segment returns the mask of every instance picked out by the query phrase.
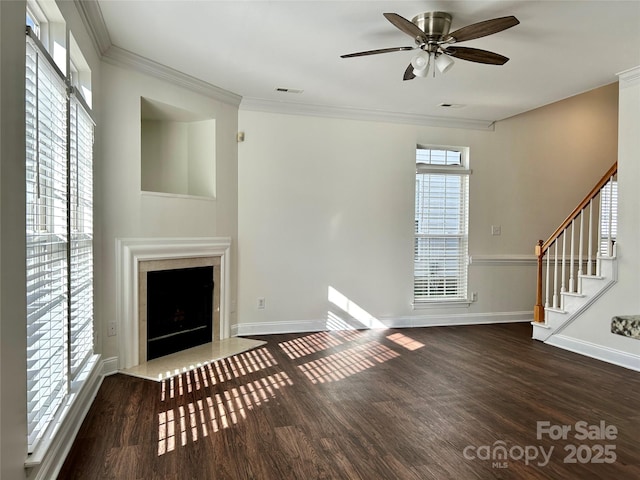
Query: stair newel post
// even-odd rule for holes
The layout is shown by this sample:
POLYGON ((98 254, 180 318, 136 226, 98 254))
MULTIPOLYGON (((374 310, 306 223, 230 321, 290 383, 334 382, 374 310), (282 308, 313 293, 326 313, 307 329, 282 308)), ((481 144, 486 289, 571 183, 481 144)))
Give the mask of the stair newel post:
POLYGON ((536 246, 535 251, 537 258, 537 275, 536 304, 534 308, 534 321, 540 323, 544 323, 544 307, 542 303, 542 286, 543 266, 543 262, 544 252, 542 247, 544 242, 540 239, 536 246))
POLYGON ((577 288, 577 292, 581 294, 582 292, 582 286, 583 264, 583 253, 584 231, 584 210, 582 210, 580 214, 579 242, 578 263, 578 268, 577 272, 578 278, 577 288))
POLYGON ((589 226, 588 239, 588 248, 587 271, 587 275, 593 275, 593 259, 592 261, 593 250, 593 198, 589 203, 589 213, 588 222, 589 226))
POLYGON ((550 306, 549 302, 550 296, 550 255, 546 255, 546 275, 545 296, 545 308, 548 308, 550 306))
POLYGON ((570 226, 571 230, 570 243, 570 255, 569 274, 569 278, 568 291, 571 293, 575 292, 574 266, 575 237, 575 221, 572 221, 570 226))

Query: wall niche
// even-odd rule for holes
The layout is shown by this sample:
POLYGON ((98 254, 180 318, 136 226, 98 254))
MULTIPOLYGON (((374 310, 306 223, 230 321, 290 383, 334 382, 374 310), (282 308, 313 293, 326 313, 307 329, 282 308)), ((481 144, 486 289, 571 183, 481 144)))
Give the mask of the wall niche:
POLYGON ((215 142, 216 127, 215 120, 206 116, 147 98, 141 97, 141 190, 147 192, 215 198, 216 173, 215 142))

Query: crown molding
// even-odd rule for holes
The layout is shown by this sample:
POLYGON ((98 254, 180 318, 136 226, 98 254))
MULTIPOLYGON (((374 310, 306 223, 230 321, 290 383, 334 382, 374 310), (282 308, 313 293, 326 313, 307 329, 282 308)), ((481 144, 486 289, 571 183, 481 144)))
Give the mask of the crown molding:
POLYGON ((621 83, 625 86, 634 85, 640 82, 640 66, 623 71, 617 74, 621 83))
POLYGON ((243 97, 240 106, 240 110, 308 116, 324 117, 406 124, 426 126, 469 129, 493 131, 495 122, 488 120, 479 120, 463 119, 404 113, 390 112, 350 107, 325 106, 267 100, 249 97, 243 97))
POLYGON ((75 5, 81 17, 83 23, 92 41, 97 52, 102 56, 109 48, 112 44, 101 10, 96 0, 74 0, 75 5))
POLYGON ((123 66, 165 81, 178 86, 183 87, 191 91, 201 94, 236 107, 240 105, 242 97, 239 95, 216 86, 179 71, 156 62, 116 46, 112 44, 103 54, 102 60, 110 64, 121 67, 123 66))
POLYGON ((74 0, 77 9, 93 43, 102 60, 115 66, 126 67, 182 87, 236 107, 238 107, 242 97, 238 95, 156 62, 116 46, 112 43, 99 5, 96 0, 74 0))

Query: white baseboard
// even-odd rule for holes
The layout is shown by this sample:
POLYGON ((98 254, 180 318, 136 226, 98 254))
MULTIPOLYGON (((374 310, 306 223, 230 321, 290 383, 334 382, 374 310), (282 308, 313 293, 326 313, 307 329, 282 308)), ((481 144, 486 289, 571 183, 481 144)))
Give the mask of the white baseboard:
POLYGON ((475 325, 505 323, 528 322, 533 321, 533 315, 532 311, 525 311, 523 312, 505 312, 471 313, 437 314, 420 315, 401 317, 396 317, 380 320, 390 328, 424 327, 437 326, 475 325))
MULTIPOLYGON (((104 372, 112 367, 105 368, 105 365, 113 365, 114 358, 103 360, 99 358, 89 374, 85 383, 75 399, 71 402, 63 419, 60 423, 57 431, 42 454, 29 457, 25 463, 29 479, 36 480, 44 480, 57 478, 60 470, 83 422, 95 398, 104 378, 104 372)), ((117 357, 114 362, 117 368, 117 357)))
POLYGON ((114 374, 118 372, 118 357, 109 357, 111 358, 104 359, 102 363, 102 373, 103 377, 108 376, 114 374))
POLYGON ((599 360, 626 368, 636 371, 640 371, 640 355, 636 355, 604 346, 562 335, 553 335, 544 343, 576 353, 599 360))
MULTIPOLYGON (((399 317, 384 317, 376 319, 387 328, 404 328, 438 326, 471 325, 523 322, 530 322, 534 319, 531 311, 519 312, 468 313, 450 314, 430 314, 399 317)), ((232 326, 232 335, 237 336, 263 335, 325 331, 329 329, 327 325, 327 319, 291 321, 276 322, 242 323, 232 326)))
POLYGON ((293 333, 301 333, 321 331, 327 330, 326 325, 326 320, 302 320, 298 321, 267 322, 253 323, 242 323, 232 326, 232 336, 238 336, 263 335, 293 333))

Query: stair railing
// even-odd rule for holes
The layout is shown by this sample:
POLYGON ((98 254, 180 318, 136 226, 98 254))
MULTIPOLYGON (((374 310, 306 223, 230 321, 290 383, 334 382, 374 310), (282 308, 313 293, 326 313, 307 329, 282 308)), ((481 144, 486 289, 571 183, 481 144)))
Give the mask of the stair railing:
POLYGON ((615 242, 617 230, 617 161, 546 241, 539 240, 535 248, 537 259, 537 272, 536 303, 534 309, 534 322, 544 323, 545 319, 545 309, 563 310, 564 304, 563 293, 582 294, 582 276, 600 276, 600 258, 615 257, 615 242), (594 253, 594 242, 598 250, 594 253), (586 246, 587 252, 585 258, 584 251, 586 246))

